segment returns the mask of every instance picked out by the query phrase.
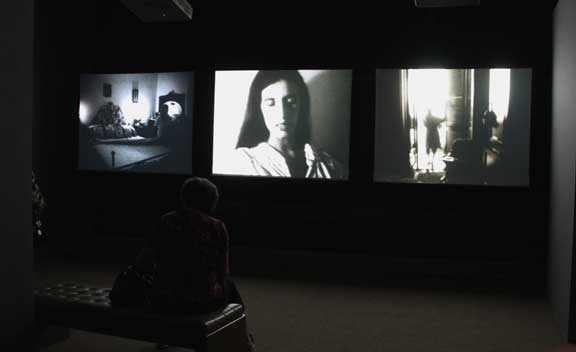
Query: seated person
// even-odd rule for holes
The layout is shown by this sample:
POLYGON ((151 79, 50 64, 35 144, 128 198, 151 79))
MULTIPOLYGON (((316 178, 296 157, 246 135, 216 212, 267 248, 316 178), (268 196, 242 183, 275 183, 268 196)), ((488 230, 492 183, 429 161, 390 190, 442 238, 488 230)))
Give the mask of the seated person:
MULTIPOLYGON (((245 305, 229 275, 229 239, 227 229, 223 222, 210 216, 218 201, 219 194, 216 186, 207 179, 195 177, 185 181, 180 192, 181 207, 162 216, 158 231, 153 235, 148 248, 142 250, 134 265, 129 268, 132 274, 125 272, 118 277, 110 294, 111 303, 124 304, 136 303, 148 305, 166 310, 201 312, 208 312, 221 309, 229 303, 237 303, 245 305), (132 279, 125 279, 131 275, 132 279)), ((246 332, 247 351, 254 351, 252 336, 246 332)))

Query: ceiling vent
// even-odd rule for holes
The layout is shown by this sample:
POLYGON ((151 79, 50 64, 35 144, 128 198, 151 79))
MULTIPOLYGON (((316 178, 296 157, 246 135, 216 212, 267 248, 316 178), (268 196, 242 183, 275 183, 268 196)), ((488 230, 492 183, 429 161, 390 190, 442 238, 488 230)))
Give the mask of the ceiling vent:
POLYGON ((450 7, 457 7, 476 6, 480 6, 480 0, 414 0, 416 7, 427 8, 450 7))
POLYGON ((121 2, 139 18, 142 22, 181 22, 190 21, 192 18, 193 8, 187 0, 121 0, 121 2))

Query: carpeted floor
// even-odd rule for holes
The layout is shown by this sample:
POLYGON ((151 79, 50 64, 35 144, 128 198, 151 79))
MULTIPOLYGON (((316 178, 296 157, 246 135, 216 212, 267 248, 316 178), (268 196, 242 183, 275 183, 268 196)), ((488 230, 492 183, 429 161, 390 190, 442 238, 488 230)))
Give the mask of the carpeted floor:
MULTIPOLYGON (((554 351, 560 346, 561 341, 543 290, 535 290, 509 285, 505 287, 490 287, 442 278, 394 279, 384 284, 323 282, 319 280, 298 280, 291 278, 257 277, 244 275, 235 278, 247 304, 248 323, 255 336, 259 352, 345 352, 368 351, 449 352, 457 351, 476 352, 509 352, 513 351, 532 352, 554 351)), ((44 261, 37 268, 37 285, 64 280, 109 287, 116 273, 123 265, 119 265, 58 261, 54 262, 44 261)), ((72 330, 71 336, 67 341, 43 350, 43 352, 93 351, 154 351, 154 346, 148 343, 72 330)), ((185 351, 176 348, 163 351, 185 351)))

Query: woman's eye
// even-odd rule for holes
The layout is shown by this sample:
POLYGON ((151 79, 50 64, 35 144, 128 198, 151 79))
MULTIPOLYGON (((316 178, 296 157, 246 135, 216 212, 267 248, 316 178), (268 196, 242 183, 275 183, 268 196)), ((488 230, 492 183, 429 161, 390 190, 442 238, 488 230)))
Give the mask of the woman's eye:
POLYGON ((265 99, 264 101, 264 105, 270 107, 274 106, 275 104, 275 103, 274 99, 265 99))
POLYGON ((290 97, 286 99, 286 102, 288 105, 295 106, 297 102, 295 98, 291 97, 290 97))

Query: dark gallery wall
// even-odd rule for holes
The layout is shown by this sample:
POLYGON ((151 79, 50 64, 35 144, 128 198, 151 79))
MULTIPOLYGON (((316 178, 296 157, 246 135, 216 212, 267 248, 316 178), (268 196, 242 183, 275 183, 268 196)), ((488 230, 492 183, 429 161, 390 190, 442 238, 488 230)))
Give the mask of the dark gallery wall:
POLYGON ((576 297, 574 289, 574 239, 576 160, 576 141, 573 136, 576 129, 575 111, 576 87, 576 44, 573 39, 576 34, 576 2, 569 0, 559 0, 554 12, 553 91, 552 109, 551 188, 549 251, 549 295, 559 326, 564 338, 576 343, 576 322, 574 318, 574 305, 576 297))
POLYGON ((12 3, 3 2, 0 6, 0 43, 2 50, 0 57, 0 100, 5 118, 1 127, 3 136, 0 140, 0 146, 4 152, 0 190, 0 205, 2 213, 0 220, 0 279, 3 284, 0 296, 0 350, 32 351, 33 303, 32 291, 33 283, 33 269, 31 211, 31 134, 34 109, 34 89, 33 40, 34 0, 25 0, 12 3))
POLYGON ((38 169, 50 203, 47 228, 52 238, 126 237, 147 235, 159 214, 175 206, 176 193, 183 176, 117 174, 76 172, 76 147, 79 73, 87 72, 136 72, 195 71, 193 163, 197 175, 212 177, 222 190, 222 202, 217 215, 227 220, 235 245, 356 252, 387 256, 432 257, 495 260, 519 260, 541 263, 545 262, 548 201, 549 111, 551 26, 551 8, 543 5, 505 6, 495 0, 491 6, 474 9, 414 9, 412 1, 381 5, 360 1, 353 5, 328 7, 300 1, 271 15, 267 5, 209 2, 195 4, 194 20, 185 24, 143 24, 116 1, 104 1, 93 7, 87 4, 39 3, 38 44, 39 93, 34 167, 38 169), (533 68, 530 187, 489 187, 385 184, 373 182, 374 124, 374 69, 410 67, 528 67, 533 68), (212 105, 214 88, 213 69, 262 69, 353 69, 349 180, 335 182, 223 177, 211 176, 212 105), (67 35, 73 27, 75 35, 67 35))

